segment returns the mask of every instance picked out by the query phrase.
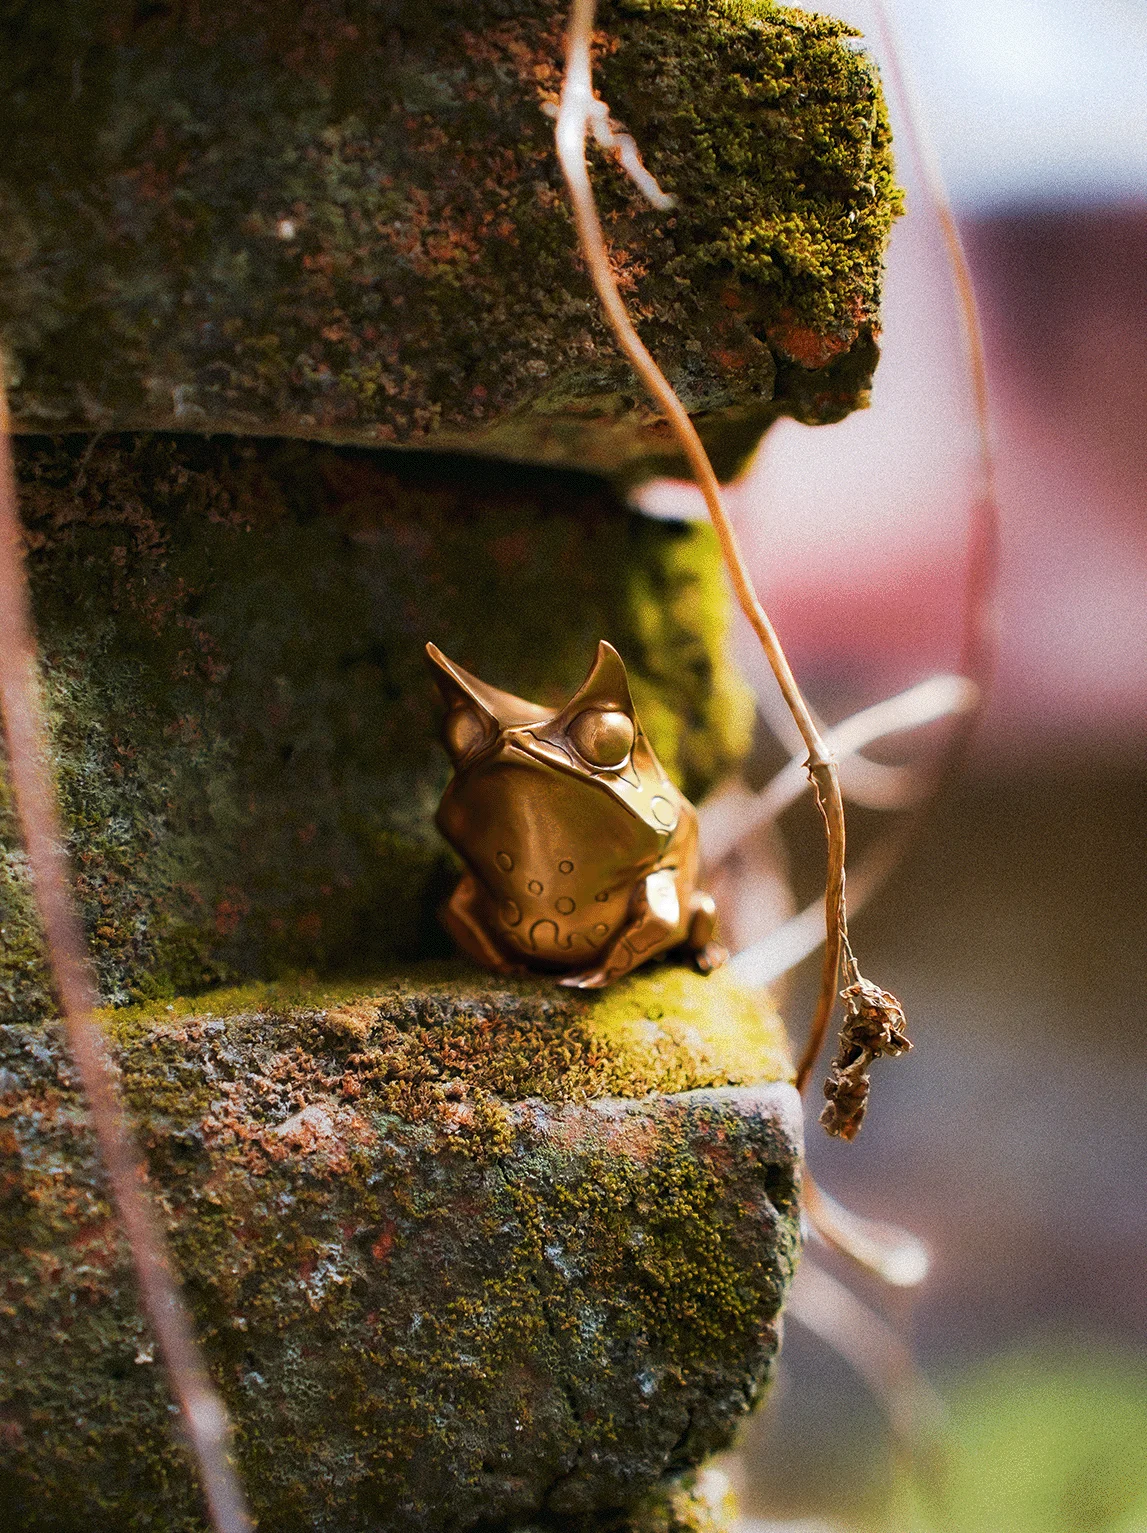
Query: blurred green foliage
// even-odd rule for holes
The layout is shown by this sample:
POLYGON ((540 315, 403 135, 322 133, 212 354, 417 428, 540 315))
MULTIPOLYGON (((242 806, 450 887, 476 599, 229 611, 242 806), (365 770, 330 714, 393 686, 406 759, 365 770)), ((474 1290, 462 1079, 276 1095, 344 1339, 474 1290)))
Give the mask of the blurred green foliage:
POLYGON ((1055 1346, 996 1358, 976 1366, 945 1391, 952 1413, 951 1455, 944 1506, 928 1510, 899 1507, 871 1525, 885 1533, 987 1533, 1147 1533, 1147 1355, 1055 1346))

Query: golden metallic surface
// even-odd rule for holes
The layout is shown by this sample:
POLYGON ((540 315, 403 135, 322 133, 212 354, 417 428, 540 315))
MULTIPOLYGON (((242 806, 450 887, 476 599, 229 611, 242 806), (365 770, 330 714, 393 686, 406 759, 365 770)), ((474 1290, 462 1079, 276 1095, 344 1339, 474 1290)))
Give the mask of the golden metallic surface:
POLYGON ((495 972, 550 971, 565 985, 596 989, 675 947, 684 947, 704 972, 724 961, 725 952, 716 942, 713 899, 696 887, 698 855, 696 811, 669 779, 637 722, 622 660, 603 640, 587 679, 566 705, 557 712, 504 693, 464 671, 429 643, 426 649, 447 710, 442 737, 455 769, 436 816, 439 829, 468 866, 442 916, 449 932, 469 955, 495 972))

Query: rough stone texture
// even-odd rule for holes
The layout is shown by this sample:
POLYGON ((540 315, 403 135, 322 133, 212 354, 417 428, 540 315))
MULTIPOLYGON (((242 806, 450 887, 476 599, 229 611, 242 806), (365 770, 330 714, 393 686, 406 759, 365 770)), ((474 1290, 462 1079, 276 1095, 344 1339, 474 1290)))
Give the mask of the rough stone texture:
MULTIPOLYGON (((13 0, 0 23, 0 314, 19 430, 160 429, 262 433, 368 444, 434 444, 597 469, 632 481, 672 462, 668 441, 606 333, 577 256, 542 106, 557 94, 566 0, 171 0, 13 0)), ((756 0, 602 0, 597 84, 678 206, 659 214, 599 155, 597 180, 612 249, 644 336, 700 422, 722 474, 730 474, 779 412, 813 422, 836 419, 864 402, 873 364, 883 245, 897 206, 887 124, 875 71, 841 23, 756 0)))
MULTIPOLYGON (((110 1014, 108 1023, 211 1366, 237 1417, 241 1466, 266 1533, 625 1528, 647 1533, 714 1527, 712 1506, 681 1480, 645 1494, 725 1443, 768 1378, 778 1341, 778 1315, 798 1248, 799 1109, 778 1020, 725 978, 660 967, 592 1000, 540 982, 500 983, 434 970, 338 993, 275 987, 110 1014)), ((188 1473, 168 1433, 170 1410, 56 1030, 0 1027, 0 1236, 7 1251, 0 1319, 0 1491, 9 1527, 65 1533, 202 1528, 188 1473)))
MULTIPOLYGON (((598 481, 550 472, 266 440, 111 436, 20 441, 22 499, 60 779, 81 903, 105 998, 117 1002, 189 992, 222 981, 294 971, 363 972, 391 959, 449 951, 434 914, 458 875, 431 819, 450 767, 437 741, 436 695, 422 653, 428 638, 490 681, 547 703, 566 699, 581 681, 603 636, 624 654, 641 719, 667 769, 692 797, 730 768, 747 745, 752 703, 721 657, 727 606, 714 543, 707 530, 654 523, 629 513, 598 481)), ((49 1008, 25 864, 0 770, 0 1021, 26 1020, 49 1008)))

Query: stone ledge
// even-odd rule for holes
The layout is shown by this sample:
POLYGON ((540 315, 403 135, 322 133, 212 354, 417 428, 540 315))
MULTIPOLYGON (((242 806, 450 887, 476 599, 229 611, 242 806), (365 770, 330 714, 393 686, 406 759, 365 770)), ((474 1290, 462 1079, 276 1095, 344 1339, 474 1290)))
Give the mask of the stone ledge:
MULTIPOLYGON (((155 430, 287 436, 361 445, 428 445, 595 470, 631 482, 676 465, 676 450, 606 331, 577 253, 543 105, 558 89, 566 0, 313 0, 137 6, 94 0, 40 0, 8 9, 0 49, 0 130, 15 150, 0 168, 0 324, 19 431, 155 430)), ((873 368, 884 241, 898 204, 879 78, 844 24, 763 1, 606 0, 599 6, 598 86, 679 205, 673 215, 657 214, 613 167, 602 163, 597 180, 610 242, 644 334, 706 436, 720 473, 731 476, 776 415, 835 420, 865 402, 873 368)))
MULTIPOLYGON (((539 982, 505 987, 462 975, 435 983, 426 975, 361 991, 223 997, 111 1019, 116 1051, 200 1331, 239 1426, 239 1455, 263 1528, 430 1533, 437 1529, 620 1528, 648 1490, 724 1445, 768 1381, 779 1341, 779 1316, 799 1246, 800 1103, 787 1075, 779 1022, 728 981, 662 968, 589 1003, 539 982), (617 1098, 611 1084, 737 1076, 759 1081, 617 1098), (501 1068, 505 1096, 488 1089, 501 1068)), ((193 1491, 168 1433, 168 1401, 102 1189, 92 1144, 56 1029, 0 1028, 0 1222, 9 1256, 0 1326, 0 1489, 18 1527, 200 1529, 193 1491)))

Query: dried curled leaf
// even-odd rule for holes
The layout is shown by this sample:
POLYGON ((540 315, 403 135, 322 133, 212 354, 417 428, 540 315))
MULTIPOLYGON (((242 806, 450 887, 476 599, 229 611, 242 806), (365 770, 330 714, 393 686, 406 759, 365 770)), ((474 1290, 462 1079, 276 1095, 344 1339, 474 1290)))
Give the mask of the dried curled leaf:
POLYGON ((845 1020, 840 1033, 838 1051, 824 1088, 827 1101, 819 1121, 829 1134, 851 1141, 863 1123, 870 1089, 869 1069, 875 1059, 884 1055, 896 1057, 913 1047, 907 1036, 905 1015, 897 997, 859 976, 856 981, 840 993, 845 1009, 845 1020))

